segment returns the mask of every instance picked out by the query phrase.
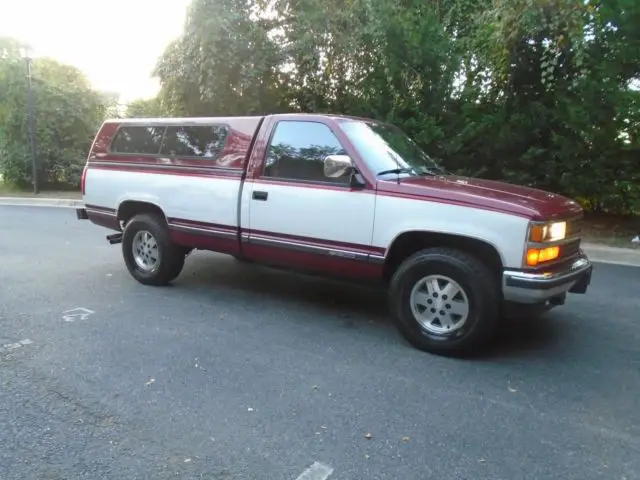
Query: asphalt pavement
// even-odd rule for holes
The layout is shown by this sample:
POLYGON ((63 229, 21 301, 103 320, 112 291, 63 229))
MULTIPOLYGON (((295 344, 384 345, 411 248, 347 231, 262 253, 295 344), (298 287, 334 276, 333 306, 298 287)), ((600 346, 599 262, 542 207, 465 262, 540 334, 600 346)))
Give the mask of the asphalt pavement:
POLYGON ((542 320, 513 322, 485 355, 469 360, 446 359, 411 349, 388 319, 384 296, 377 291, 241 263, 230 258, 202 251, 189 256, 185 270, 172 287, 156 288, 139 285, 126 272, 118 245, 110 247, 104 238, 108 231, 76 218, 72 209, 0 206, 0 479, 314 479, 345 480, 394 479, 507 479, 640 479, 640 268, 598 264, 588 294, 570 296, 567 303, 542 320))

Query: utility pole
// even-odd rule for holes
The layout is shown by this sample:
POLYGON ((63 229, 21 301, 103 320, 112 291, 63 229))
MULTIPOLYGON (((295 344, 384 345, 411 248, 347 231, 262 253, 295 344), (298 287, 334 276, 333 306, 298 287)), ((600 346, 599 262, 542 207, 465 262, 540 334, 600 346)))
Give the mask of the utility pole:
POLYGON ((25 56, 26 66, 28 96, 27 100, 28 104, 28 119, 30 147, 32 160, 32 167, 33 187, 34 195, 39 193, 38 183, 37 164, 36 137, 35 108, 32 81, 32 59, 28 56, 28 50, 25 56))

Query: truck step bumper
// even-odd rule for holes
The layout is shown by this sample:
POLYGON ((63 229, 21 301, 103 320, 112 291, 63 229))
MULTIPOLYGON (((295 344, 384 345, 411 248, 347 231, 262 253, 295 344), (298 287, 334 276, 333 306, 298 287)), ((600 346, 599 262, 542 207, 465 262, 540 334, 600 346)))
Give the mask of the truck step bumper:
POLYGON ((593 266, 585 254, 581 252, 580 256, 568 267, 561 271, 533 273, 507 270, 503 272, 503 296, 506 301, 531 304, 542 303, 561 297, 567 293, 585 294, 591 281, 593 266))
POLYGON ((78 220, 88 220, 89 217, 85 208, 76 208, 76 215, 78 220))

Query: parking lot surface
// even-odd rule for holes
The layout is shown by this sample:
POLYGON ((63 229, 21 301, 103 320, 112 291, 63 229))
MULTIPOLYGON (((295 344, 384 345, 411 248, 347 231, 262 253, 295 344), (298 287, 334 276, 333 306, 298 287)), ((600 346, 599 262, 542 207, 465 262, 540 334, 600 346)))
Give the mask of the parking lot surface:
POLYGON ((469 360, 445 359, 411 349, 388 319, 385 298, 379 291, 244 264, 227 257, 203 252, 193 253, 173 287, 155 288, 138 285, 125 270, 118 245, 110 246, 103 237, 110 232, 76 219, 73 209, 0 207, 0 479, 166 479, 297 479, 315 463, 321 466, 307 478, 337 480, 404 479, 628 479, 640 477, 640 268, 598 264, 587 296, 570 295, 567 304, 537 322, 517 321, 501 333, 499 341, 482 356, 469 360))

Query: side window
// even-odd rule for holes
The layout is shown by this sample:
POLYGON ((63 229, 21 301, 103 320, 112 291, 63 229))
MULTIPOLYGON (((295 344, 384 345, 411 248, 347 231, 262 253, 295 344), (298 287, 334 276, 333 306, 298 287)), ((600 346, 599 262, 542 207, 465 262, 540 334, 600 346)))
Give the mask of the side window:
POLYGON ((307 181, 341 183, 348 183, 349 177, 333 178, 325 177, 323 161, 326 156, 334 154, 347 154, 328 126, 318 122, 302 121, 280 121, 277 125, 267 152, 264 172, 264 176, 307 181))
POLYGON ((217 159, 222 150, 228 135, 228 127, 221 125, 201 126, 168 126, 166 132, 161 154, 167 155, 174 155, 180 157, 197 157, 209 160, 217 159))
POLYGON ((118 131, 111 144, 110 150, 115 153, 125 153, 147 155, 157 155, 159 152, 165 127, 137 126, 123 126, 118 131))

